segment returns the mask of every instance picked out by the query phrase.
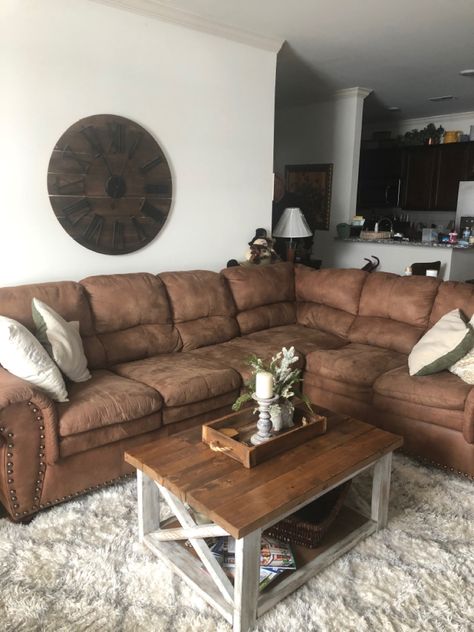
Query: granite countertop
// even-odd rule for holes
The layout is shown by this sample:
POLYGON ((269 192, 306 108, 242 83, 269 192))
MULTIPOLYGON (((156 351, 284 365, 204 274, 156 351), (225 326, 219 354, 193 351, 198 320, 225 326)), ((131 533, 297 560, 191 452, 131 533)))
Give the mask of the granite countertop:
POLYGON ((458 244, 421 242, 411 241, 402 241, 390 239, 364 239, 353 237, 342 239, 336 236, 335 240, 344 242, 363 243, 368 245, 375 244, 405 246, 425 247, 430 248, 454 249, 463 250, 470 250, 474 249, 474 244, 464 246, 458 244))

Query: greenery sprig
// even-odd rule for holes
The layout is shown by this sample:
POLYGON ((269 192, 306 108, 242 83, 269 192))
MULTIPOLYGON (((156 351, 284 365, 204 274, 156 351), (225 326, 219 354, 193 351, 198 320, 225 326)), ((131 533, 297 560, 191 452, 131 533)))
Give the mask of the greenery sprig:
MULTIPOLYGON (((307 397, 303 394, 298 386, 302 381, 301 374, 301 370, 292 366, 299 360, 293 346, 288 349, 284 347, 267 363, 263 360, 254 354, 249 357, 247 363, 251 368, 252 372, 250 378, 244 382, 244 391, 233 404, 232 409, 238 411, 245 402, 250 401, 255 393, 256 383, 256 375, 260 372, 268 372, 272 374, 273 378, 273 394, 279 396, 280 400, 290 400, 295 396, 301 399, 312 413, 311 405, 307 397)), ((279 408, 279 403, 272 405, 279 408)))

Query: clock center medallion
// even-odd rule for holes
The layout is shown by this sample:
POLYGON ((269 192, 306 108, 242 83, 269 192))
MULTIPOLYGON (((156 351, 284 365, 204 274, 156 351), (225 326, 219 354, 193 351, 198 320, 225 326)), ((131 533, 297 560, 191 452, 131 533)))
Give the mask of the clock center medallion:
POLYGON ((126 183, 123 177, 119 175, 111 175, 106 182, 105 190, 108 195, 114 199, 118 199, 123 197, 126 192, 126 183))

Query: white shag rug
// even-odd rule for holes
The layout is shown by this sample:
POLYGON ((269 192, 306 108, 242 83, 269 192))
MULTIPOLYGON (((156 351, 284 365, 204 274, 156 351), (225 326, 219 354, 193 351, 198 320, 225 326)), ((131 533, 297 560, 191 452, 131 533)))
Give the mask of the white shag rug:
MULTIPOLYGON (((0 518, 0 631, 5 632, 139 632, 230 632, 230 625, 150 553, 136 542, 136 482, 130 481, 95 493, 38 515, 29 525, 16 525, 0 518)), ((258 620, 258 632, 472 632, 474 628, 474 485, 472 481, 419 465, 403 456, 396 455, 393 464, 391 502, 388 528, 371 536, 258 620)), ((353 488, 352 501, 361 505, 368 489, 369 477, 365 476, 353 488)))

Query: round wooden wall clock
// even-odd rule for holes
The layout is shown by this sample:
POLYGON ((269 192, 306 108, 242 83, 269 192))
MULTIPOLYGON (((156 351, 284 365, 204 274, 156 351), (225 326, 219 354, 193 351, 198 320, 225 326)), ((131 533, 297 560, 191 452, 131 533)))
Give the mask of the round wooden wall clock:
POLYGON ((47 184, 50 201, 57 219, 72 238, 86 248, 105 254, 125 254, 138 250, 150 242, 161 230, 168 216, 172 198, 172 180, 169 166, 162 150, 152 135, 135 122, 119 116, 104 114, 90 116, 75 123, 63 134, 56 144, 49 163, 47 184))

